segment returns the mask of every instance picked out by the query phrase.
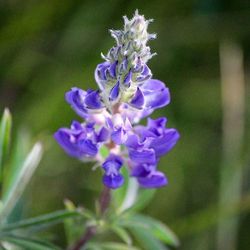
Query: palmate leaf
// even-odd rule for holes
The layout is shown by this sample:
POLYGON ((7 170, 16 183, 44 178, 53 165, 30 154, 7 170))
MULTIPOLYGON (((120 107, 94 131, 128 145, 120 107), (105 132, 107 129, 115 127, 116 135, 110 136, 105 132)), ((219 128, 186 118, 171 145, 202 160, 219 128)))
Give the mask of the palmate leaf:
POLYGON ((12 211, 17 202, 31 178, 40 161, 42 156, 43 150, 41 143, 37 142, 33 147, 30 152, 25 159, 21 164, 12 175, 15 177, 11 178, 11 185, 10 185, 6 188, 4 193, 3 196, 3 206, 0 212, 0 223, 6 222, 8 216, 12 211))
POLYGON ((121 221, 121 225, 135 232, 139 231, 139 234, 141 234, 140 230, 141 231, 146 232, 153 236, 155 238, 159 240, 168 245, 177 247, 179 245, 179 241, 177 237, 166 225, 159 221, 150 217, 142 215, 137 214, 128 216, 122 220, 121 221))
POLYGON ((6 232, 19 229, 23 229, 28 228, 28 229, 40 227, 45 227, 62 222, 63 221, 70 218, 74 218, 80 216, 80 214, 77 210, 73 211, 61 210, 62 211, 58 211, 47 214, 32 218, 28 219, 25 219, 15 223, 8 224, 2 227, 0 231, 6 232))
POLYGON ((35 239, 14 235, 6 235, 2 237, 2 242, 7 242, 26 250, 60 250, 60 248, 46 241, 35 239))
POLYGON ((3 167, 4 159, 5 161, 7 155, 10 142, 11 133, 12 119, 11 115, 8 109, 5 109, 0 123, 0 181, 1 183, 3 172, 3 167))

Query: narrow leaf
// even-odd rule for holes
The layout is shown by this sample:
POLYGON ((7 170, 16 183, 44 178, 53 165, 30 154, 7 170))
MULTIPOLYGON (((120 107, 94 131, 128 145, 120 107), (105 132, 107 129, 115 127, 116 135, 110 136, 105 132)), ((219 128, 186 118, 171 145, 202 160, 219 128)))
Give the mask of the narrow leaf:
POLYGON ((165 246, 158 240, 148 231, 143 229, 144 228, 135 227, 131 227, 130 230, 135 237, 143 248, 145 250, 150 250, 154 249, 161 250, 166 250, 169 249, 165 246))
POLYGON ((135 178, 129 178, 128 183, 128 184, 125 196, 123 201, 121 205, 118 210, 118 213, 121 213, 127 210, 128 209, 132 208, 137 201, 138 195, 139 185, 135 178))
POLYGON ((14 150, 12 150, 10 158, 10 162, 4 170, 4 177, 2 185, 2 196, 4 200, 8 195, 15 180, 19 174, 19 173, 31 146, 30 142, 30 138, 29 134, 26 130, 22 129, 18 132, 16 140, 15 141, 14 150))
POLYGON ((128 246, 124 244, 120 243, 112 242, 103 242, 101 243, 88 243, 86 247, 84 248, 87 250, 95 250, 99 249, 108 250, 139 250, 139 248, 132 246, 128 246))
POLYGON ((143 231, 147 231, 156 238, 163 242, 167 244, 175 247, 179 245, 179 241, 177 237, 166 225, 161 222, 150 217, 137 214, 129 217, 125 220, 122 222, 124 226, 129 228, 131 229, 135 228, 143 230, 143 231))
POLYGON ((3 241, 10 243, 19 247, 21 247, 21 249, 30 250, 59 250, 60 248, 46 241, 39 240, 30 238, 30 237, 28 238, 15 235, 9 235, 3 237, 3 241))
POLYGON ((154 189, 146 189, 140 188, 137 193, 137 197, 136 201, 133 205, 124 211, 124 212, 128 212, 131 211, 136 212, 140 211, 146 207, 150 202, 153 198, 156 192, 156 190, 154 189))
MULTIPOLYGON (((88 217, 89 215, 87 211, 85 214, 85 209, 81 209, 79 212, 81 215, 81 217, 74 217, 64 220, 64 227, 66 238, 67 245, 71 245, 79 239, 83 233, 85 229, 85 224, 86 224, 84 220, 86 217, 86 213, 88 217)), ((76 207, 73 203, 73 202, 67 199, 64 202, 65 208, 70 212, 76 211, 77 208, 76 207)))
POLYGON ((126 167, 123 167, 122 169, 122 173, 124 177, 125 181, 123 186, 116 190, 112 191, 112 195, 114 204, 115 205, 115 209, 117 212, 119 214, 132 207, 133 207, 134 204, 136 204, 139 186, 135 178, 130 178, 128 170, 126 167))
POLYGON ((121 239, 128 245, 131 246, 132 244, 132 239, 129 234, 124 228, 123 228, 115 225, 111 227, 111 230, 121 239))
POLYGON ((124 183, 120 188, 113 190, 112 191, 112 200, 116 209, 117 211, 123 202, 125 198, 127 192, 129 179, 129 175, 128 171, 126 167, 123 167, 121 170, 121 172, 124 178, 124 183))
POLYGON ((3 199, 3 207, 0 214, 0 221, 7 220, 7 217, 11 212, 24 190, 26 186, 30 180, 33 174, 41 159, 43 150, 42 146, 39 142, 35 144, 23 163, 19 172, 11 186, 9 191, 7 194, 3 199))
POLYGON ((5 159, 6 159, 10 142, 11 133, 12 119, 11 115, 8 109, 5 109, 0 123, 0 181, 2 180, 3 170, 3 164, 5 159))
POLYGON ((56 224, 61 222, 69 218, 74 218, 80 215, 80 213, 76 211, 71 211, 61 210, 63 211, 58 211, 40 216, 33 218, 22 220, 18 222, 5 225, 3 228, 0 229, 3 231, 8 231, 15 230, 23 228, 40 227, 50 226, 52 224, 56 224))

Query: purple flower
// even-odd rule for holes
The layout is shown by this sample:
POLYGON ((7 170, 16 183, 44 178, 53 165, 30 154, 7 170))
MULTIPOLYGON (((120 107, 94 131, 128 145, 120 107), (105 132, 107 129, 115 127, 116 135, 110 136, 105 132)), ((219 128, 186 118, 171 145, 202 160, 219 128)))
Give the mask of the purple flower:
POLYGON ((146 62, 154 56, 147 43, 156 36, 147 32, 149 22, 136 12, 134 17, 130 20, 124 16, 124 30, 111 30, 111 35, 115 40, 115 44, 108 52, 106 56, 102 55, 104 62, 98 64, 95 70, 95 78, 100 90, 84 90, 74 87, 65 94, 65 98, 75 112, 85 120, 83 123, 73 122, 70 128, 61 128, 55 134, 55 138, 66 153, 81 160, 88 159, 97 161, 104 171, 103 182, 107 187, 114 189, 123 185, 124 179, 120 172, 123 162, 128 163, 131 176, 135 177, 141 186, 147 188, 157 188, 167 184, 167 180, 164 174, 157 169, 157 165, 161 157, 172 149, 180 137, 176 129, 166 127, 166 118, 159 118, 154 120, 149 118, 146 126, 137 125, 141 120, 151 114, 155 110, 170 104, 170 95, 169 90, 163 82, 152 78, 152 73, 146 62), (105 160, 102 149, 108 149, 109 155, 105 160))
POLYGON ((109 94, 109 100, 111 101, 115 101, 118 97, 120 89, 120 85, 119 81, 118 81, 111 90, 109 94))
POLYGON ((103 168, 105 172, 103 176, 103 184, 110 188, 115 189, 119 187, 124 184, 124 179, 122 175, 121 175, 119 171, 122 166, 123 162, 122 158, 116 155, 112 154, 110 154, 108 158, 106 160, 102 165, 103 168))
POLYGON ((151 109, 153 110, 159 108, 161 108, 169 104, 170 102, 170 94, 168 89, 163 82, 160 81, 155 79, 151 79, 147 81, 143 83, 144 84, 140 87, 142 92, 144 96, 145 101, 145 105, 147 109, 151 109))
POLYGON ((96 111, 100 111, 103 107, 100 96, 98 91, 91 90, 85 91, 81 89, 74 87, 64 95, 66 100, 71 106, 76 113, 80 116, 84 118, 87 118, 89 113, 96 111))
POLYGON ((131 70, 129 70, 129 71, 126 75, 124 79, 123 84, 128 87, 130 87, 132 82, 132 75, 133 75, 131 70))
POLYGON ((143 82, 151 78, 152 74, 150 69, 149 68, 145 63, 141 68, 141 71, 139 75, 136 79, 138 82, 143 82))
POLYGON ((169 152, 175 145, 179 139, 180 136, 177 130, 172 128, 165 128, 165 127, 167 120, 167 119, 163 117, 155 120, 154 120, 150 118, 149 117, 147 127, 141 126, 136 127, 136 132, 140 135, 141 141, 145 141, 149 142, 150 141, 147 146, 155 151, 155 154, 157 158, 158 158, 169 152))
POLYGON ((116 143, 118 145, 124 144, 128 137, 128 133, 132 130, 132 126, 129 120, 125 117, 125 118, 122 116, 118 114, 117 114, 113 116, 113 121, 109 119, 107 119, 108 126, 109 126, 112 132, 111 133, 111 137, 112 141, 116 143))
POLYGON ((161 172, 156 170, 156 165, 145 164, 141 164, 133 167, 132 171, 131 176, 136 177, 140 185, 145 188, 158 188, 166 185, 167 183, 167 179, 164 174, 164 173, 161 172))
POLYGON ((129 149, 129 156, 132 161, 132 162, 137 163, 141 163, 141 164, 145 163, 152 164, 156 163, 156 158, 155 151, 152 149, 142 149, 136 150, 138 149, 129 149))
POLYGON ((135 93, 135 94, 131 101, 130 100, 130 105, 138 109, 141 109, 143 107, 144 103, 144 96, 140 88, 138 87, 136 92, 135 93))
POLYGON ((69 128, 62 128, 57 131, 54 135, 55 138, 59 144, 70 156, 75 157, 80 159, 93 157, 98 153, 98 149, 96 144, 90 138, 91 134, 93 134, 93 130, 89 131, 88 132, 87 123, 86 127, 82 126, 79 122, 73 121, 71 126, 69 130, 69 128))
POLYGON ((110 66, 110 63, 108 62, 103 62, 105 63, 98 64, 95 71, 95 79, 101 91, 105 89, 105 86, 107 82, 107 71, 110 66))

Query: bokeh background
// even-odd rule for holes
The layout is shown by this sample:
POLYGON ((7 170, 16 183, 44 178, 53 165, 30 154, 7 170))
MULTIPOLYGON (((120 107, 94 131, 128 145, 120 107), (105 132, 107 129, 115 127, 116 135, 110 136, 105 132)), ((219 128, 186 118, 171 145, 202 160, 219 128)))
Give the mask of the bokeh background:
MULTIPOLYGON (((160 169, 168 175, 169 185, 159 190, 154 199, 144 212, 166 222, 177 234, 181 241, 180 249, 187 250, 231 249, 250 250, 250 136, 249 132, 250 102, 249 84, 250 78, 250 2, 246 0, 171 0, 137 1, 121 0, 117 1, 71 0, 0 0, 0 112, 5 107, 9 107, 14 117, 14 135, 18 129, 26 129, 34 141, 41 140, 45 146, 45 155, 23 199, 23 213, 27 216, 36 215, 63 208, 63 199, 68 198, 77 204, 91 208, 102 187, 100 172, 91 172, 91 165, 83 164, 67 156, 54 141, 52 135, 60 127, 69 125, 71 120, 78 118, 64 100, 64 93, 74 85, 84 89, 95 86, 93 73, 97 64, 102 61, 100 52, 106 53, 114 42, 108 32, 108 28, 121 28, 123 14, 131 17, 136 8, 148 18, 155 18, 149 30, 158 34, 158 39, 151 42, 152 50, 158 53, 149 63, 155 78, 163 80, 171 90, 172 101, 170 105, 154 114, 155 118, 160 115, 169 117, 169 126, 178 128, 181 134, 181 139, 175 149, 160 162, 160 169)), ((53 229, 53 240, 60 245, 65 244, 63 228, 59 226, 53 229)))

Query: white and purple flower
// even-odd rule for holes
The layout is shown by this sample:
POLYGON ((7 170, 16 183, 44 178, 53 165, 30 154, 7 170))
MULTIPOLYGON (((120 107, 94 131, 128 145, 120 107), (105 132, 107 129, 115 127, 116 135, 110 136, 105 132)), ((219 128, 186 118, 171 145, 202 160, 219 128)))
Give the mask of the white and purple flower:
POLYGON ((73 121, 70 128, 60 128, 55 134, 55 138, 59 144, 70 156, 83 160, 90 160, 97 161, 103 170, 103 184, 112 189, 118 188, 124 184, 124 178, 120 171, 122 167, 128 167, 131 177, 136 178, 139 184, 145 188, 158 188, 168 184, 165 174, 157 169, 157 165, 161 157, 169 152, 175 145, 179 138, 178 130, 171 128, 166 128, 166 118, 162 117, 154 120, 149 118, 146 126, 137 125, 141 119, 148 116, 156 109, 164 107, 170 103, 170 95, 169 90, 163 82, 152 78, 152 74, 147 62, 153 55, 146 43, 156 36, 147 32, 149 22, 137 12, 131 20, 124 18, 125 23, 124 30, 111 30, 111 34, 115 39, 116 45, 111 48, 107 55, 102 57, 106 60, 98 65, 95 71, 95 78, 100 90, 84 90, 75 87, 66 93, 65 98, 72 108, 85 122, 81 123, 73 121), (103 147, 109 148, 109 156, 104 159, 101 153, 103 147))

